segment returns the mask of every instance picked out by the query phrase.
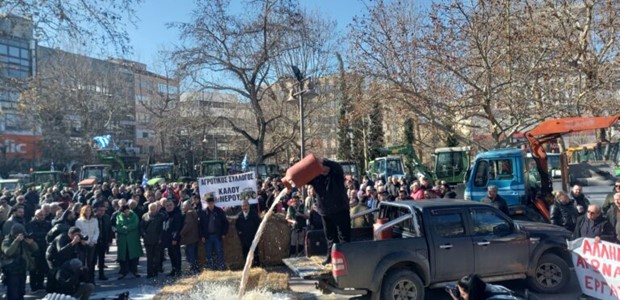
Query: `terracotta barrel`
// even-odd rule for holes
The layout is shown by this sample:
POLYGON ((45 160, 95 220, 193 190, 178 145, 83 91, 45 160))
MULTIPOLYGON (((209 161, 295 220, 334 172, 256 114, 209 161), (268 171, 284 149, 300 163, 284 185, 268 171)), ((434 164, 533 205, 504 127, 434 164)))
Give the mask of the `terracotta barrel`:
POLYGON ((309 154, 303 159, 298 162, 287 170, 284 178, 282 178, 282 183, 290 190, 293 186, 299 188, 307 184, 313 179, 322 173, 323 169, 322 165, 314 154, 309 154))
MULTIPOLYGON (((391 239, 393 234, 392 227, 389 227, 382 231, 376 238, 376 239, 381 240, 387 239, 391 239)), ((373 226, 373 232, 375 231, 384 224, 388 222, 390 220, 387 218, 378 218, 373 226)))

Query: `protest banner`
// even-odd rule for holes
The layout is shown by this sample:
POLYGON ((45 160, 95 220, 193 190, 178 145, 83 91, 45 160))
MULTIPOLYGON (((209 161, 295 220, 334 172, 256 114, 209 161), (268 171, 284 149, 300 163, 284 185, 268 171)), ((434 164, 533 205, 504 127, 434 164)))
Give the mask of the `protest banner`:
POLYGON ((250 204, 257 204, 257 191, 256 176, 254 172, 244 173, 218 177, 204 178, 198 178, 199 188, 199 192, 203 209, 206 209, 207 204, 204 197, 207 193, 213 195, 216 201, 216 205, 219 207, 229 207, 241 205, 244 199, 248 199, 250 204))
POLYGON ((573 262, 582 293, 595 298, 605 300, 610 300, 619 299, 620 291, 620 245, 604 241, 596 242, 591 238, 578 238, 580 239, 568 242, 568 248, 572 253, 573 262))

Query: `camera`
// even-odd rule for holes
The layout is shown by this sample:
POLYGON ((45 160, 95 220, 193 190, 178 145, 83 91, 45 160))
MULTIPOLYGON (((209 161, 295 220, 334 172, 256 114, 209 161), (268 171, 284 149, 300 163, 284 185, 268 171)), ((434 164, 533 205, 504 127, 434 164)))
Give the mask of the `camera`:
POLYGON ((85 236, 81 234, 78 235, 82 241, 88 241, 88 236, 85 236))
POLYGON ((33 233, 24 233, 24 238, 31 239, 35 238, 33 237, 33 233))
POLYGON ((449 294, 453 295, 458 297, 460 294, 458 289, 456 285, 452 284, 450 284, 445 287, 445 291, 449 294))

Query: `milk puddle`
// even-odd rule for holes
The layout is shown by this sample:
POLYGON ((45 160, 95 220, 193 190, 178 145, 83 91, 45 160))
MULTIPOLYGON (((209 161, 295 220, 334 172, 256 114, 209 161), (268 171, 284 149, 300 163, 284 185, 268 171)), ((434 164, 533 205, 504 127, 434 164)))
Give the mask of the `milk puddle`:
MULTIPOLYGON (((183 300, 187 299, 196 300, 210 299, 225 300, 236 300, 239 286, 235 284, 228 285, 219 283, 205 282, 200 282, 194 286, 191 290, 185 293, 174 295, 176 294, 168 294, 160 298, 163 300, 183 300)), ((289 300, 296 299, 290 294, 280 292, 276 293, 265 290, 250 290, 245 293, 243 299, 248 300, 264 300, 268 299, 281 300, 289 300)))

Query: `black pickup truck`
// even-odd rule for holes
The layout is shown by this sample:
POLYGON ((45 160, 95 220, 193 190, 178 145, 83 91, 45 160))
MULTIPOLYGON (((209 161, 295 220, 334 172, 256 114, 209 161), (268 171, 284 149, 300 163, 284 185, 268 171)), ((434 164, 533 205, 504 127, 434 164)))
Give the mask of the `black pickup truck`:
POLYGON ((555 225, 512 220, 496 208, 486 204, 471 201, 442 199, 438 200, 383 202, 378 208, 364 212, 374 214, 384 224, 372 227, 354 229, 354 242, 335 244, 332 248, 332 266, 326 269, 319 264, 319 260, 305 257, 284 259, 284 263, 303 278, 318 280, 317 287, 324 292, 349 295, 369 295, 371 299, 424 299, 425 288, 438 288, 454 282, 466 274, 477 273, 487 282, 521 279, 527 279, 531 288, 539 292, 550 293, 560 292, 569 281, 571 259, 565 242, 570 236, 570 232, 555 225))

